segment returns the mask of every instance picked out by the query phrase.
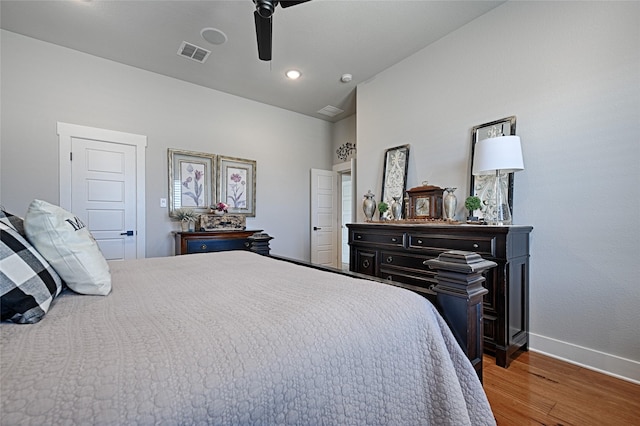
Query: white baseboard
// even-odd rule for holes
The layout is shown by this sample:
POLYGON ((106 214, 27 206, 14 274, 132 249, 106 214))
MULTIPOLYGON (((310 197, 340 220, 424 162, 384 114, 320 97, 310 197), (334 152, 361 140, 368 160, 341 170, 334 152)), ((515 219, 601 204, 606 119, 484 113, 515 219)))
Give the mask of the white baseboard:
POLYGON ((591 349, 543 336, 530 333, 529 346, 530 350, 555 358, 618 378, 629 381, 633 383, 640 384, 640 362, 623 358, 591 349))

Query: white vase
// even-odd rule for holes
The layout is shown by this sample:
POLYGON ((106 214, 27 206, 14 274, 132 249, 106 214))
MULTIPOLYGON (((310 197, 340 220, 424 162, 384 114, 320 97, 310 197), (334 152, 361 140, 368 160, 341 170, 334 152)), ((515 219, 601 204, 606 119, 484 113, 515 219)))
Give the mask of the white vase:
POLYGON ((182 232, 188 232, 189 230, 189 221, 181 221, 181 226, 182 232))

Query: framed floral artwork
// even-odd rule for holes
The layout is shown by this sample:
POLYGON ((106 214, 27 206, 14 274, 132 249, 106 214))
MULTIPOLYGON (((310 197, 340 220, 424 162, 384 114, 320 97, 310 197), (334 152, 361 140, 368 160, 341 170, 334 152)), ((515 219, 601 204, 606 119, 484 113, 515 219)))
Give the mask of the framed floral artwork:
POLYGON ((198 214, 207 213, 215 200, 216 155, 212 154, 172 149, 168 149, 169 189, 169 216, 174 218, 178 209, 190 209, 198 214))
POLYGON ((256 161, 230 157, 218 156, 218 202, 222 202, 228 205, 228 212, 234 214, 241 214, 250 217, 255 217, 256 191, 256 161))

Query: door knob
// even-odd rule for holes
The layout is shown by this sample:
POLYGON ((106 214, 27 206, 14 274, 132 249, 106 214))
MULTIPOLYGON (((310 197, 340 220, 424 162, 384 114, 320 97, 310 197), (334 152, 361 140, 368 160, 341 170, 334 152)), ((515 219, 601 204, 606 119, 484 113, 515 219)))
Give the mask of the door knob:
POLYGON ((322 228, 314 226, 313 229, 315 231, 323 229, 322 228))
POLYGON ((119 235, 133 236, 134 235, 134 231, 133 230, 129 230, 129 231, 124 232, 119 235))

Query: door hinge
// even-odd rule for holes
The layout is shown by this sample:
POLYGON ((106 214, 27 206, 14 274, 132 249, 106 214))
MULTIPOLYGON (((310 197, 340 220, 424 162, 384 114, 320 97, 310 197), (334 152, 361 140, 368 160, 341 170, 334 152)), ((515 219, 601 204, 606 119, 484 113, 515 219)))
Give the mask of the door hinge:
POLYGON ((72 161, 72 152, 70 152, 70 161, 72 161))

